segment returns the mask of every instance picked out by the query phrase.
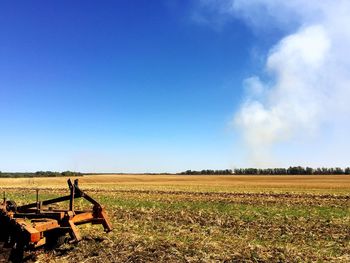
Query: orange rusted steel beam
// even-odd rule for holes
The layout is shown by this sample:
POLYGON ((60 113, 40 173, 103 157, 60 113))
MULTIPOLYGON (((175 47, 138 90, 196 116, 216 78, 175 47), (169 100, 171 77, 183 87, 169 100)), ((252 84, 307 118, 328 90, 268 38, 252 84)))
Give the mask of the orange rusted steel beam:
POLYGON ((31 224, 27 222, 23 219, 14 219, 14 224, 15 224, 25 231, 28 234, 29 238, 29 242, 35 243, 41 240, 41 232, 34 228, 31 224))
POLYGON ((74 216, 71 220, 73 223, 79 223, 93 220, 95 218, 93 212, 85 212, 87 213, 82 213, 74 216))
POLYGON ((32 224, 33 228, 40 232, 42 232, 54 229, 60 227, 57 220, 49 219, 45 220, 47 221, 42 222, 38 222, 32 221, 32 224))
POLYGON ((71 229, 70 234, 71 235, 73 239, 72 241, 75 242, 73 241, 77 242, 81 240, 82 239, 80 233, 78 229, 72 220, 69 220, 68 223, 71 229))
POLYGON ((112 231, 112 226, 108 218, 107 214, 103 208, 100 212, 100 214, 99 218, 102 218, 103 220, 102 224, 104 228, 105 231, 108 232, 112 231))

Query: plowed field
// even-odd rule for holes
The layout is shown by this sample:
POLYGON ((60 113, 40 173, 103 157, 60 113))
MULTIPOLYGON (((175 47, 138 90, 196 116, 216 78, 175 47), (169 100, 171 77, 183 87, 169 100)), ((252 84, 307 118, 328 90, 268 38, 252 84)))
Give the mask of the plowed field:
MULTIPOLYGON (((350 262, 350 176, 197 176, 99 175, 80 178, 80 186, 106 207, 115 230, 107 235, 97 227, 88 225, 80 227, 84 239, 77 245, 66 244, 53 251, 36 251, 28 261, 49 262, 350 262)), ((39 179, 0 179, 0 187, 6 192, 8 197, 20 203, 35 201, 35 192, 27 188, 41 188, 40 192, 41 200, 67 194, 66 178, 41 178, 39 179)), ((85 203, 77 202, 78 206, 85 207, 85 203)))

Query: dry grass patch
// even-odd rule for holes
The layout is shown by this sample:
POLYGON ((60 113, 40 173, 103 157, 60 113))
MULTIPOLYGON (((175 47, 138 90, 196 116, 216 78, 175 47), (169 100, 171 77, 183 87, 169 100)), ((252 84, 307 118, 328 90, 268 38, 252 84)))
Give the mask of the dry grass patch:
MULTIPOLYGON (((76 245, 65 245, 53 251, 37 251, 36 262, 350 262, 350 211, 349 178, 345 176, 270 177, 242 176, 169 176, 102 175, 82 177, 80 181, 82 188, 86 189, 106 207, 115 229, 107 235, 94 226, 85 225, 80 227, 85 240, 76 245)), ((35 191, 28 191, 27 179, 7 179, 6 193, 20 204, 35 200, 35 191), (13 188, 17 186, 27 187, 21 191, 13 188)), ((40 178, 34 180, 34 185, 41 188, 41 198, 44 199, 66 194, 65 183, 66 178, 40 178)), ((75 202, 81 209, 86 205, 82 202, 75 202)))

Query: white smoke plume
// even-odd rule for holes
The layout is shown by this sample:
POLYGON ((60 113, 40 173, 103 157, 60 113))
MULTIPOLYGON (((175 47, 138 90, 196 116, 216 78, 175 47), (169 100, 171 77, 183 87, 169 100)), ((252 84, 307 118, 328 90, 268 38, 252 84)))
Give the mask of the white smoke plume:
POLYGON ((207 0, 201 2, 201 7, 227 19, 234 17, 242 19, 255 31, 267 31, 271 28, 283 30, 287 34, 272 47, 267 55, 265 70, 268 80, 264 82, 260 76, 252 76, 244 81, 247 91, 246 99, 235 116, 234 120, 236 125, 242 133, 245 143, 250 153, 250 165, 265 166, 280 164, 284 161, 286 165, 300 164, 307 165, 336 165, 345 166, 349 159, 350 137, 350 123, 350 0, 295 0, 291 1, 277 0, 207 0), (281 144, 284 148, 281 156, 275 153, 281 144), (282 154, 288 152, 289 147, 292 153, 282 154))

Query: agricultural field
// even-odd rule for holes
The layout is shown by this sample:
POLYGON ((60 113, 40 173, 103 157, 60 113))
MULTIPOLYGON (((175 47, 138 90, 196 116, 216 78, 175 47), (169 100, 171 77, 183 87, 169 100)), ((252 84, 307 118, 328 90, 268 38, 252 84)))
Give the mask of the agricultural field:
MULTIPOLYGON (((80 187, 97 199, 107 210, 114 230, 106 235, 99 226, 83 225, 80 229, 84 238, 79 244, 66 244, 52 251, 38 250, 27 261, 48 262, 350 262, 350 176, 213 176, 129 175, 92 175, 79 178, 80 187)), ((21 204, 35 201, 35 191, 30 189, 40 188, 40 198, 45 199, 67 194, 66 178, 34 178, 0 179, 0 188, 10 198, 21 204)), ((77 200, 76 205, 83 208, 86 204, 77 200)))

